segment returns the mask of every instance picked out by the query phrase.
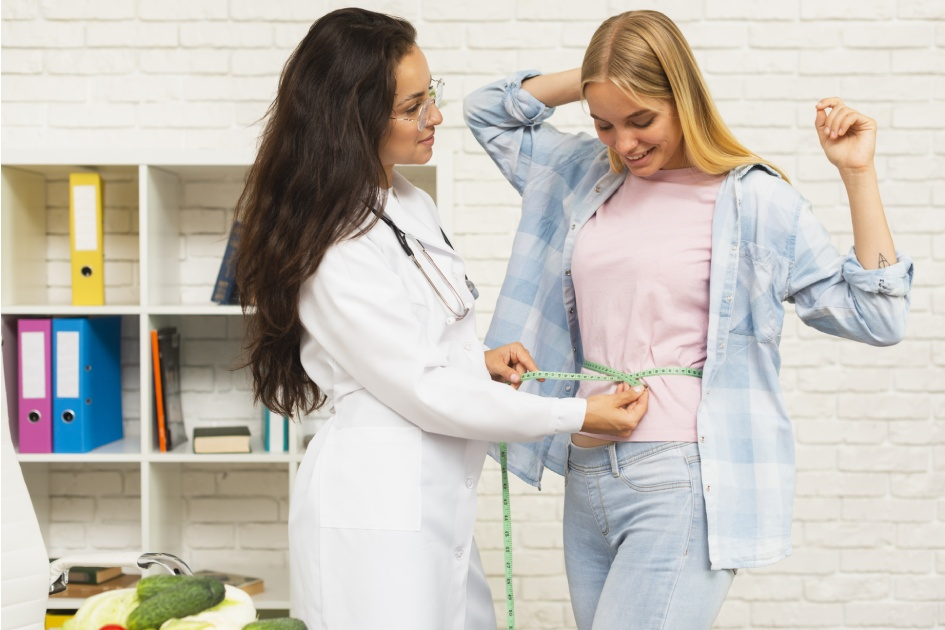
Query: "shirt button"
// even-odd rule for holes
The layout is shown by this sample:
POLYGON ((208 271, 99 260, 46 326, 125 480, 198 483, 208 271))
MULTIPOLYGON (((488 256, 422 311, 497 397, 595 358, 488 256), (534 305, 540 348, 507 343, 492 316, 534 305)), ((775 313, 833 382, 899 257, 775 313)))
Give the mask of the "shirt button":
POLYGON ((597 185, 599 186, 595 186, 594 192, 596 193, 600 193, 601 191, 601 186, 597 185))
POLYGON ((571 391, 571 387, 572 386, 568 385, 565 387, 565 391, 569 392, 571 391))
POLYGON ((571 224, 570 228, 571 230, 575 230, 576 228, 576 224, 571 224))
POLYGON ((466 479, 465 484, 468 489, 472 489, 474 486, 474 481, 471 477, 466 479))
POLYGON ((574 306, 569 308, 569 313, 572 314, 575 312, 574 306))
POLYGON ((462 549, 457 549, 454 554, 454 557, 458 560, 462 560, 462 559, 464 555, 464 550, 462 549))
POLYGON ((472 343, 468 342, 464 342, 463 346, 466 351, 472 351, 473 347, 472 343))
POLYGON ((571 270, 569 269, 565 271, 565 275, 567 276, 571 276, 571 270))
POLYGON ((724 342, 720 342, 718 345, 719 350, 724 350, 725 346, 725 344, 724 342))
POLYGON ((732 253, 736 253, 737 251, 737 245, 732 245, 731 247, 731 251, 732 253))
POLYGON ((733 301, 733 297, 732 295, 728 295, 725 299, 728 303, 731 303, 733 301))
POLYGON ((705 437, 704 435, 700 437, 700 439, 701 443, 705 443, 705 437))
POLYGON ((710 485, 706 485, 706 492, 710 492, 711 491, 711 487, 710 485))

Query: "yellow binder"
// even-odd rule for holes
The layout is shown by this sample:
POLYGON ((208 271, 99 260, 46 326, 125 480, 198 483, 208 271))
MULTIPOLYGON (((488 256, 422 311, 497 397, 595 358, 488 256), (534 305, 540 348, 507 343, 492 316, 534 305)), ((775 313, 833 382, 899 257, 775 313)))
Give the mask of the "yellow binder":
POLYGON ((70 178, 70 234, 72 281, 72 305, 104 305, 103 210, 103 187, 100 175, 96 173, 71 173, 70 178))

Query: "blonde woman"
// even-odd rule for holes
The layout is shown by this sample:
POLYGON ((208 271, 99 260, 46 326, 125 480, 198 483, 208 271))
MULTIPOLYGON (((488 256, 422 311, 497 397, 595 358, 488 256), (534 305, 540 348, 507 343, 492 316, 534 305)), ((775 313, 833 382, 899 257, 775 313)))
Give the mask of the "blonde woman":
MULTIPOLYGON (((765 566, 789 555, 795 463, 791 424, 778 380, 784 301, 793 302, 800 320, 823 332, 875 345, 895 344, 904 336, 912 276, 911 259, 896 252, 886 222, 873 163, 877 123, 835 98, 825 98, 810 109, 825 156, 837 168, 849 199, 855 246, 848 255, 840 254, 802 196, 778 168, 742 146, 720 118, 686 40, 672 20, 655 11, 633 11, 607 19, 594 34, 580 69, 545 75, 529 70, 480 88, 465 100, 468 127, 523 198, 523 215, 487 341, 492 346, 521 339, 542 369, 638 382, 634 374, 650 369, 647 411, 629 438, 616 438, 583 432, 510 447, 510 470, 537 486, 545 466, 566 476, 564 526, 566 566, 576 621, 581 629, 711 628, 738 568, 765 566), (557 105, 583 100, 598 136, 563 134, 546 121, 557 105)), ((544 395, 584 397, 613 389, 613 383, 566 377, 537 386, 544 395)))

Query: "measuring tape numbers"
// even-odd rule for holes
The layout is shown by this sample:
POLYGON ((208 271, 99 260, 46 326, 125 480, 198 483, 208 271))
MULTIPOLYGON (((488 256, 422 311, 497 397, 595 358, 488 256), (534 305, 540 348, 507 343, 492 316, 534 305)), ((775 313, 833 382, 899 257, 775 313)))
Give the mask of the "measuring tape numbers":
POLYGON ((512 578, 512 546, 510 500, 507 463, 507 444, 503 441, 500 445, 500 457, 502 488, 503 516, 504 559, 505 569, 506 602, 507 618, 507 630, 514 630, 515 624, 513 587, 512 578))
MULTIPOLYGON (((585 360, 582 366, 599 374, 570 373, 543 371, 527 372, 521 375, 521 381, 542 379, 557 380, 598 381, 625 382, 632 386, 645 384, 642 379, 651 376, 678 375, 702 378, 703 370, 693 368, 671 367, 653 368, 631 373, 624 373, 604 365, 585 360)), ((504 554, 507 622, 507 630, 514 630, 515 624, 513 583, 512 578, 512 553, 511 516, 507 460, 507 443, 501 442, 499 446, 502 486, 504 554)))

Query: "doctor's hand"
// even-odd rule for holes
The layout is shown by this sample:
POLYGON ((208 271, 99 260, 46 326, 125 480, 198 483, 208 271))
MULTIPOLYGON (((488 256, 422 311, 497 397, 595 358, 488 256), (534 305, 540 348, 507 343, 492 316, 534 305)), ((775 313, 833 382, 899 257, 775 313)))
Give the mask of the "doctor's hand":
POLYGON ((521 382, 520 375, 530 371, 538 371, 536 365, 527 349, 519 341, 490 350, 485 351, 485 363, 488 371, 494 381, 510 384, 515 389, 520 388, 521 382))
POLYGON ((609 395, 602 395, 592 396, 587 399, 587 408, 582 431, 597 434, 607 434, 620 437, 628 437, 637 426, 648 409, 648 388, 641 385, 633 388, 618 386, 617 393, 609 395))

